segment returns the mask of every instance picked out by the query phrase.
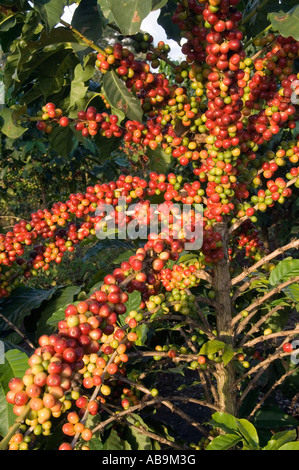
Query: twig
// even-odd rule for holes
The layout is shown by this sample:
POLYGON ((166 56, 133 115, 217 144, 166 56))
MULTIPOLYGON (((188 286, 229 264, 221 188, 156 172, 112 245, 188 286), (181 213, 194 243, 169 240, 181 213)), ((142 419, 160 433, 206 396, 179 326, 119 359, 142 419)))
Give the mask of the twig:
POLYGON ((213 439, 212 438, 206 430, 201 424, 197 422, 193 419, 188 416, 188 415, 171 403, 163 400, 161 403, 183 419, 189 424, 199 430, 206 438, 211 439, 213 439))
MULTIPOLYGON (((128 416, 128 414, 130 418, 131 414, 130 410, 127 410, 130 412, 120 417, 120 413, 116 414, 111 411, 108 407, 103 404, 101 404, 103 410, 104 410, 114 418, 114 420, 121 421, 125 421, 130 428, 134 429, 140 433, 146 435, 152 439, 157 441, 163 444, 165 444, 178 450, 182 450, 186 447, 182 447, 171 441, 167 440, 167 439, 147 430, 142 426, 136 426, 129 421, 128 416)), ((92 431, 95 432, 96 428, 92 431)))
POLYGON ((296 335, 299 334, 299 328, 294 330, 282 331, 278 332, 267 335, 263 335, 248 342, 243 345, 245 347, 251 347, 261 342, 265 342, 267 340, 273 339, 275 338, 287 336, 291 337, 296 335))
POLYGON ((203 270, 198 270, 194 272, 194 274, 198 279, 202 279, 207 281, 208 283, 212 285, 213 281, 212 276, 203 270))
POLYGON ((199 295, 197 295, 196 298, 197 301, 204 303, 213 307, 216 309, 221 307, 221 304, 216 301, 217 300, 210 299, 206 297, 199 295))
MULTIPOLYGON (((296 276, 289 279, 288 280, 269 291, 262 297, 257 298, 251 305, 246 308, 247 312, 249 313, 259 307, 275 294, 280 293, 283 289, 289 285, 299 281, 299 276, 296 276)), ((234 317, 232 321, 232 326, 234 326, 242 317, 241 313, 240 313, 234 317)), ((242 322, 242 326, 248 322, 249 320, 247 316, 246 319, 242 322)))
POLYGON ((236 387, 238 383, 242 381, 246 378, 258 372, 259 370, 259 372, 250 382, 247 388, 242 394, 240 401, 243 401, 248 393, 250 389, 252 389, 254 385, 262 374, 269 366, 271 363, 278 359, 289 355, 289 353, 284 353, 279 350, 274 353, 274 354, 270 356, 266 359, 250 369, 244 374, 240 377, 237 380, 233 386, 236 387))
POLYGON ((274 389, 278 387, 285 379, 291 375, 296 371, 297 371, 297 368, 296 368, 288 370, 280 379, 279 379, 273 384, 271 388, 263 397, 255 407, 250 414, 247 419, 249 419, 253 417, 256 412, 262 405, 272 393, 274 389))
POLYGON ((173 62, 162 52, 159 51, 151 45, 150 44, 149 49, 152 52, 158 57, 173 68, 175 69, 178 66, 173 62))
MULTIPOLYGON (((243 338, 240 344, 239 345, 240 347, 244 346, 244 347, 248 346, 249 343, 246 343, 247 339, 248 338, 254 333, 258 331, 261 325, 266 321, 275 313, 281 309, 283 309, 283 307, 281 306, 277 306, 274 308, 265 315, 256 323, 252 326, 252 327, 243 338)), ((256 313, 255 311, 254 315, 256 313)))
POLYGON ((186 343, 190 348, 193 352, 195 354, 199 353, 198 352, 197 349, 194 344, 193 344, 191 340, 186 334, 182 328, 179 328, 178 330, 179 332, 183 337, 186 343))
POLYGON ((240 288, 236 290, 232 298, 232 304, 234 305, 235 300, 247 290, 254 281, 255 279, 256 278, 252 279, 251 279, 244 283, 240 288))
MULTIPOLYGON (((204 326, 202 328, 205 333, 212 339, 214 338, 214 335, 212 334, 212 330, 211 326, 208 321, 198 303, 196 299, 195 302, 195 303, 199 317, 204 326)), ((186 293, 190 295, 191 295, 191 293, 189 289, 186 289, 186 293)), ((197 298, 198 300, 198 297, 197 298)))
POLYGON ((284 253, 284 252, 294 248, 298 249, 299 247, 299 239, 295 239, 291 241, 291 242, 267 255, 257 262, 252 266, 243 271, 241 274, 232 279, 232 285, 234 285, 240 282, 241 281, 251 273, 255 271, 261 266, 265 264, 269 261, 284 253))
POLYGON ((34 350, 36 348, 32 342, 28 339, 26 335, 21 332, 15 325, 2 314, 0 314, 0 318, 6 323, 10 326, 10 328, 14 330, 18 335, 22 337, 25 342, 30 346, 30 348, 34 350))
POLYGON ((98 46, 91 40, 90 40, 87 38, 79 31, 70 24, 61 19, 60 18, 60 23, 64 26, 71 30, 74 34, 78 36, 83 42, 96 51, 106 56, 108 55, 98 46))

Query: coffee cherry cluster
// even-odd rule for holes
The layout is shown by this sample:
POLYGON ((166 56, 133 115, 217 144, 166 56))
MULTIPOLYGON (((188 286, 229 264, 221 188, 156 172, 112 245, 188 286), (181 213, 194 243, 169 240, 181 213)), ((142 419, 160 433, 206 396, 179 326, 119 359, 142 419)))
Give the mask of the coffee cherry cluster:
POLYGON ((98 133, 107 138, 116 137, 120 137, 124 134, 122 130, 118 125, 118 116, 105 113, 98 113, 96 108, 93 106, 89 106, 86 111, 82 110, 78 112, 77 119, 71 119, 65 116, 62 116, 62 110, 57 108, 55 104, 51 103, 47 103, 42 110, 41 119, 36 124, 37 129, 46 133, 50 133, 53 129, 53 124, 56 124, 62 127, 68 127, 71 123, 75 123, 74 129, 81 132, 83 137, 96 136, 98 133))
POLYGON ((267 254, 268 252, 259 236, 259 231, 255 228, 253 224, 250 220, 245 220, 241 225, 237 231, 236 236, 234 241, 237 246, 238 250, 244 250, 245 257, 257 261, 267 254))
POLYGON ((62 432, 69 438, 76 439, 72 442, 67 441, 60 445, 61 450, 71 449, 79 441, 87 442, 92 439, 92 430, 85 426, 86 413, 96 415, 106 401, 111 399, 125 409, 138 402, 138 396, 130 388, 123 389, 123 393, 117 392, 122 376, 126 376, 126 364, 129 358, 128 353, 138 338, 136 330, 138 324, 144 317, 142 310, 150 311, 161 308, 164 314, 167 313, 167 305, 183 315, 193 314, 197 311, 194 303, 195 297, 188 295, 180 289, 173 289, 170 295, 159 294, 159 274, 168 259, 178 259, 178 254, 184 249, 181 242, 160 240, 155 237, 149 239, 144 248, 140 249, 110 275, 106 275, 100 289, 92 293, 89 298, 69 305, 65 308, 64 319, 59 321, 57 333, 40 336, 38 346, 28 360, 29 367, 22 378, 13 377, 10 381, 6 400, 13 405, 13 411, 15 415, 24 419, 26 427, 26 446, 17 432, 10 441, 9 449, 24 449, 36 444, 39 437, 51 434, 53 419, 66 415, 66 420, 62 427, 62 432), (118 317, 126 313, 126 306, 130 293, 136 290, 141 292, 141 311, 130 311, 126 317, 124 327, 118 326, 118 317), (115 384, 116 393, 112 392, 115 384))
MULTIPOLYGON (((111 383, 115 374, 125 375, 125 365, 128 360, 126 351, 131 348, 137 338, 134 325, 127 323, 129 330, 117 326, 118 316, 125 313, 128 296, 121 284, 117 282, 114 276, 107 275, 100 289, 92 294, 88 300, 68 305, 65 310, 65 318, 58 323, 58 333, 50 335, 44 335, 39 338, 39 346, 30 357, 28 361, 29 367, 22 378, 12 378, 9 383, 9 390, 6 397, 8 402, 13 405, 13 412, 18 416, 24 415, 25 422, 34 436, 50 435, 53 418, 57 418, 66 413, 67 421, 62 428, 64 435, 73 437, 77 435, 84 441, 90 441, 93 432, 84 425, 82 418, 86 410, 92 415, 97 414, 101 402, 105 403, 112 390, 111 383), (93 399, 90 392, 98 391, 93 399)), ((16 448, 16 434, 10 441, 10 449, 16 448)))

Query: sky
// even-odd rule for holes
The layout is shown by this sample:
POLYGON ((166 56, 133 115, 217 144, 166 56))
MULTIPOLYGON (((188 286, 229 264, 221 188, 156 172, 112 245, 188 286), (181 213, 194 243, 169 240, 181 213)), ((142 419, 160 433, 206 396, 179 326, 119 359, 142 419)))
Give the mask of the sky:
MULTIPOLYGON (((176 42, 172 40, 168 40, 166 36, 163 28, 158 24, 157 20, 161 10, 157 10, 150 13, 147 18, 144 19, 141 25, 141 30, 147 32, 153 36, 154 40, 154 44, 156 44, 160 41, 165 41, 170 46, 171 50, 169 54, 169 58, 176 60, 182 59, 183 55, 182 55, 180 46, 176 42)), ((66 8, 62 19, 67 22, 71 22, 72 16, 77 4, 74 4, 66 8)))

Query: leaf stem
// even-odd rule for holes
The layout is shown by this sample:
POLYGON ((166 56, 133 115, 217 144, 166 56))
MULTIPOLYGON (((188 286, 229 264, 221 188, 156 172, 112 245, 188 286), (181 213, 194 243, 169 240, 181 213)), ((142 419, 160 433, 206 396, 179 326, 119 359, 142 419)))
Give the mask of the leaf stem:
POLYGON ((65 20, 60 20, 60 23, 64 26, 69 29, 83 41, 83 42, 96 51, 106 56, 108 55, 98 46, 91 40, 90 40, 84 36, 81 32, 76 29, 70 24, 64 21, 65 20))

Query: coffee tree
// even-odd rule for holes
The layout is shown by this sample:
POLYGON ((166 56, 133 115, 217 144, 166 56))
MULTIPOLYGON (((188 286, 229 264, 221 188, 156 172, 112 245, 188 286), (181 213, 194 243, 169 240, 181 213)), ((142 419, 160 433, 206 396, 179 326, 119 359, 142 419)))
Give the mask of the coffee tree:
POLYGON ((28 3, 22 0, 1 6, 1 38, 7 61, 3 77, 8 100, 1 114, 3 138, 9 142, 24 138, 34 128, 55 152, 71 160, 79 149, 96 162, 85 190, 74 192, 50 207, 36 210, 29 220, 19 220, 10 231, 0 235, 2 339, 7 351, 1 370, 2 449, 139 449, 278 449, 296 449, 296 416, 285 416, 275 401, 275 394, 287 384, 289 402, 297 404, 298 372, 296 351, 299 263, 295 253, 299 245, 294 228, 299 183, 297 121, 298 76, 296 70, 299 46, 296 2, 244 2, 237 0, 81 1, 70 24, 60 18, 68 2, 55 1, 28 3), (62 265, 69 256, 79 256, 83 263, 98 262, 99 271, 80 285, 64 287, 50 284, 52 266, 62 265), (140 30, 142 21, 151 11, 160 9, 159 20, 168 37, 181 43, 183 61, 173 61, 169 45, 140 30), (198 443, 185 440, 167 423, 162 426, 158 416, 166 408, 201 435, 198 443), (97 162, 111 162, 118 176, 97 181, 97 162), (285 243, 270 230, 282 220, 288 227, 285 243), (186 402, 205 412, 196 420, 183 408, 186 402), (39 272, 49 275, 49 289, 38 289, 39 272), (164 377, 181 378, 179 391, 174 380, 163 388, 164 377), (116 42, 104 41, 108 30, 118 33, 116 42), (188 395, 188 386, 197 390, 197 394, 188 395), (188 373, 194 382, 187 385, 188 373))

